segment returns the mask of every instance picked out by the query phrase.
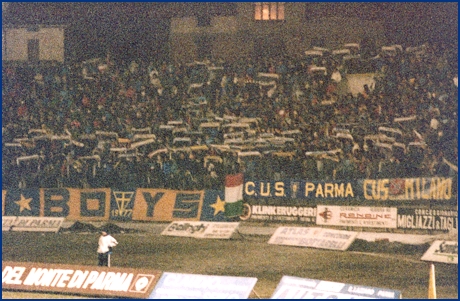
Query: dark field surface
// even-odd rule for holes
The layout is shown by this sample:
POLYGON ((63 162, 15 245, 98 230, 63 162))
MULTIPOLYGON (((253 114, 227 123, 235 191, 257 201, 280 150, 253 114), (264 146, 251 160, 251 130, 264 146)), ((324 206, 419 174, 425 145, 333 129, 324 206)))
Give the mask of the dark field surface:
MULTIPOLYGON (((254 277, 258 279, 250 298, 270 298, 283 275, 293 276, 399 290, 404 298, 428 298, 429 263, 419 260, 430 245, 411 245, 387 241, 371 242, 356 240, 346 252, 309 248, 274 245, 268 244, 269 235, 241 235, 229 240, 204 240, 165 236, 139 231, 120 231, 125 233, 112 234, 119 242, 112 256, 112 267, 146 268, 165 272, 254 277)), ((2 260, 7 261, 87 265, 97 265, 97 242, 99 234, 91 228, 86 231, 67 231, 59 233, 36 233, 4 232, 2 236, 2 260)), ((435 263, 437 297, 441 299, 458 299, 458 278, 457 265, 451 264, 435 263)), ((2 291, 2 298, 74 298, 66 295, 2 291)))

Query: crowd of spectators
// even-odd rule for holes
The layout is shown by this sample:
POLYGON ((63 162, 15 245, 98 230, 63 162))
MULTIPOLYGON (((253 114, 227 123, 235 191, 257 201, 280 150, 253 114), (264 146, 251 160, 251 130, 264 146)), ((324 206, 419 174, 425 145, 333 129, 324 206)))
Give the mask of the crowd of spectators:
POLYGON ((374 178, 436 177, 457 177, 457 49, 446 44, 432 45, 426 44, 413 51, 380 52, 376 57, 354 61, 354 65, 370 66, 374 73, 375 85, 365 86, 357 95, 346 90, 347 76, 352 72, 350 62, 323 49, 321 56, 294 58, 285 57, 249 59, 228 62, 218 59, 188 64, 150 61, 114 62, 107 58, 74 64, 47 62, 25 65, 12 63, 3 65, 2 90, 3 107, 2 114, 2 189, 72 187, 80 188, 107 187, 119 189, 148 188, 191 189, 223 189, 225 174, 244 172, 246 179, 271 180, 295 179, 317 181, 374 178), (241 134, 236 127, 228 133, 226 124, 243 123, 243 119, 255 121, 241 134), (265 137, 280 138, 277 144, 266 143, 265 137), (232 132, 240 141, 239 145, 230 143, 232 132), (261 74, 270 80, 263 83, 261 74), (190 144, 179 145, 180 140, 190 144))

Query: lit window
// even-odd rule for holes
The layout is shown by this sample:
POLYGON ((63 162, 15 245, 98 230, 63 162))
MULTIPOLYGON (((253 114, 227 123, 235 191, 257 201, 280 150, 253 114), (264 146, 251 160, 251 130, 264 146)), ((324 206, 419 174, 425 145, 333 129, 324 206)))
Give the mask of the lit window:
POLYGON ((257 2, 258 3, 254 3, 254 14, 255 20, 284 20, 284 3, 282 2, 267 2, 263 3, 257 2))

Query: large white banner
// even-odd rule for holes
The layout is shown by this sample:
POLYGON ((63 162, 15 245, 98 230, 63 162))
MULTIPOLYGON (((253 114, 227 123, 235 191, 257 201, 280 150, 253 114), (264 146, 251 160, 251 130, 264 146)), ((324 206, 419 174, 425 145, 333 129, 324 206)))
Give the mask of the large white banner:
POLYGON ((275 291, 271 297, 271 299, 401 299, 401 291, 382 288, 378 288, 358 285, 319 280, 289 276, 283 276, 275 291))
POLYGON ((176 221, 169 224, 163 231, 161 235, 173 236, 190 237, 198 238, 221 239, 230 239, 233 234, 237 229, 239 225, 239 222, 202 222, 176 221))
POLYGON ((333 206, 317 205, 317 214, 316 225, 337 226, 365 227, 380 228, 397 228, 397 208, 385 207, 369 207, 347 206, 333 206))
POLYGON ((286 245, 307 247, 328 249, 345 251, 357 237, 358 233, 349 231, 320 228, 294 227, 279 227, 271 237, 268 243, 271 244, 286 245))
POLYGON ((433 242, 429 249, 425 252, 421 259, 421 260, 428 261, 441 262, 445 263, 458 264, 458 241, 446 241, 438 240, 433 242))
POLYGON ((2 216, 2 231, 22 231, 45 232, 58 232, 63 223, 66 218, 60 217, 38 217, 16 216, 2 216))
POLYGON ((187 299, 247 299, 257 282, 257 278, 251 277, 220 276, 208 275, 184 274, 164 272, 148 299, 178 299, 176 300, 187 299))

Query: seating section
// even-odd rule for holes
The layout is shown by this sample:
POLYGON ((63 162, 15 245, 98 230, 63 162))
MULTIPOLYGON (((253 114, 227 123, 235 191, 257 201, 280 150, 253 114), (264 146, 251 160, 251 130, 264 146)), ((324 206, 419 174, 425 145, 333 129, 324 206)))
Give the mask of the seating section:
POLYGON ((226 174, 244 171, 245 177, 262 180, 299 179, 318 180, 436 176, 457 177, 458 79, 456 46, 427 44, 404 48, 400 45, 381 46, 376 57, 360 58, 359 44, 350 43, 333 50, 314 47, 298 58, 285 57, 249 59, 240 59, 234 62, 211 60, 186 64, 134 61, 127 65, 102 59, 76 63, 41 62, 37 64, 3 63, 2 157, 3 189, 39 187, 113 187, 122 189, 133 187, 183 189, 222 189, 226 174))

